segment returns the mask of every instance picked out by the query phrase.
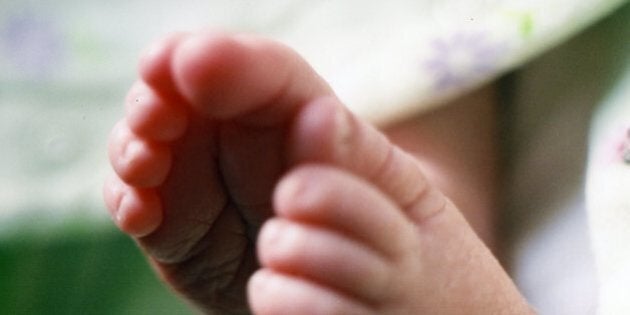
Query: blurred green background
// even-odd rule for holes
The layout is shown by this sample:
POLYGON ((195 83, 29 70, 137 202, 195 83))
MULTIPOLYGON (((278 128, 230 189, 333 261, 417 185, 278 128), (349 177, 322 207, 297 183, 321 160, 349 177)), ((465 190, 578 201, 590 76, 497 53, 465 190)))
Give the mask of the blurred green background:
POLYGON ((132 241, 115 231, 107 230, 91 231, 70 229, 54 236, 25 238, 17 237, 3 240, 0 244, 0 313, 7 314, 191 314, 191 310, 162 286, 151 272, 132 241))

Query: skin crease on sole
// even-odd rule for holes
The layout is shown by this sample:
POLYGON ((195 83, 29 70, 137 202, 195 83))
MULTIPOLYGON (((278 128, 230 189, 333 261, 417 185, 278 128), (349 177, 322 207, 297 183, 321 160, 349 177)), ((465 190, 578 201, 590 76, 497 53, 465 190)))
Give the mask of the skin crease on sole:
POLYGON ((258 314, 460 314, 463 308, 474 314, 529 314, 529 308, 494 257, 452 203, 425 177, 416 158, 392 144, 384 134, 348 112, 323 80, 292 49, 255 36, 203 33, 174 35, 151 47, 141 60, 139 81, 133 86, 126 100, 127 114, 113 129, 109 145, 110 160, 116 174, 105 184, 104 198, 115 222, 125 232, 134 236, 164 281, 205 312, 215 314, 246 314, 251 310, 258 314))

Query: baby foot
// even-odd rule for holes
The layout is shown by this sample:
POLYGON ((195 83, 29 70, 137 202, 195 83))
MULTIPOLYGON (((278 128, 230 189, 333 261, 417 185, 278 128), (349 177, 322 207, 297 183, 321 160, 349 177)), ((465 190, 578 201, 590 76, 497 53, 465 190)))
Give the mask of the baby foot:
POLYGON ((104 188, 104 198, 117 225, 124 231, 135 236, 165 281, 207 311, 226 313, 247 313, 245 286, 249 277, 258 267, 254 252, 254 243, 260 224, 272 214, 271 193, 279 178, 287 169, 285 138, 293 117, 303 104, 332 95, 330 89, 295 53, 279 44, 251 37, 203 34, 178 34, 161 41, 147 51, 140 64, 141 79, 132 87, 126 102, 127 113, 111 133, 109 148, 110 160, 117 175, 108 180, 104 188))
POLYGON ((152 47, 140 63, 141 79, 132 88, 127 99, 127 114, 113 129, 109 147, 110 160, 116 173, 104 186, 105 201, 118 227, 135 237, 165 281, 205 311, 226 314, 249 313, 245 288, 250 276, 249 297, 252 310, 258 314, 372 314, 461 313, 462 309, 481 314, 515 313, 526 306, 503 271, 455 208, 425 181, 414 159, 392 146, 380 132, 347 113, 330 89, 298 55, 282 45, 255 37, 202 34, 176 34, 152 47), (259 229, 266 220, 257 249, 263 266, 260 270, 254 253, 259 229))
POLYGON ((305 165, 292 170, 281 182, 275 194, 276 217, 268 220, 260 232, 258 247, 262 268, 252 276, 249 287, 252 308, 256 314, 530 314, 531 310, 493 257, 472 232, 456 209, 437 192, 427 186, 417 199, 404 208, 368 181, 346 171, 323 165, 305 165))
POLYGON ((287 147, 291 168, 274 190, 274 208, 276 216, 267 221, 260 232, 257 247, 262 268, 253 275, 248 286, 251 306, 256 314, 463 314, 532 314, 531 310, 500 265, 453 204, 425 178, 416 159, 390 143, 382 133, 348 113, 336 101, 325 100, 305 105, 295 116, 287 147))

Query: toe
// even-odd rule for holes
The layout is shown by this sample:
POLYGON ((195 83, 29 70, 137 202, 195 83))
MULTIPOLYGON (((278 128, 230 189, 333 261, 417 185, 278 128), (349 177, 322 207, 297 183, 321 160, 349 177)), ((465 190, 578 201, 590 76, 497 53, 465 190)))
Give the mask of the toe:
POLYGON ((296 107, 302 105, 306 100, 319 95, 332 93, 328 86, 298 54, 286 47, 275 42, 250 36, 232 36, 208 33, 203 33, 189 37, 178 46, 173 57, 173 71, 174 81, 184 97, 198 110, 214 118, 227 119, 254 113, 257 124, 270 120, 275 123, 292 115, 296 107))
POLYGON ((371 125, 355 116, 343 107, 338 100, 331 98, 320 98, 306 105, 297 115, 291 134, 289 149, 291 164, 296 164, 308 162, 325 163, 339 166, 372 183, 388 196, 415 222, 419 223, 443 210, 447 199, 428 183, 416 159, 396 146, 392 145, 385 135, 371 125))
POLYGON ((132 87, 127 96, 125 104, 126 110, 126 118, 130 129, 136 134, 142 137, 150 140, 163 142, 172 141, 182 136, 185 131, 187 123, 185 109, 180 106, 175 106, 156 93, 143 82, 139 81, 132 87))
POLYGON ((291 315, 295 314, 316 315, 362 315, 377 314, 364 305, 331 290, 311 282, 285 274, 274 272, 268 269, 261 269, 252 276, 248 285, 248 296, 253 312, 260 315, 291 315))
POLYGON ((162 220, 162 215, 161 204, 155 191, 148 189, 139 189, 131 187, 127 185, 114 176, 111 176, 106 182, 103 189, 103 196, 107 207, 113 220, 120 229, 126 233, 136 237, 141 237, 147 235, 156 230, 162 220))
POLYGON ((172 80, 171 65, 172 56, 175 49, 179 43, 189 36, 187 33, 174 33, 154 43, 143 52, 140 59, 139 68, 140 77, 163 96, 175 99, 179 98, 179 94, 172 80))
POLYGON ((258 247, 259 258, 262 265, 273 270, 309 279, 361 300, 376 301, 382 297, 387 286, 387 281, 390 277, 389 272, 390 268, 386 260, 369 248, 364 245, 333 231, 282 219, 272 219, 265 224, 260 233, 258 247))
POLYGON ((116 125, 111 133, 108 147, 110 162, 116 173, 126 182, 131 185, 139 187, 154 187, 164 182, 168 174, 171 163, 171 151, 167 145, 145 141, 132 132, 124 120, 116 125))
POLYGON ((338 231, 343 234, 352 237, 387 257, 397 258, 409 252, 415 245, 416 235, 415 227, 395 204, 374 186, 362 179, 350 173, 332 167, 319 165, 305 165, 297 168, 285 176, 279 184, 274 194, 274 207, 278 215, 294 221, 320 226, 338 231))

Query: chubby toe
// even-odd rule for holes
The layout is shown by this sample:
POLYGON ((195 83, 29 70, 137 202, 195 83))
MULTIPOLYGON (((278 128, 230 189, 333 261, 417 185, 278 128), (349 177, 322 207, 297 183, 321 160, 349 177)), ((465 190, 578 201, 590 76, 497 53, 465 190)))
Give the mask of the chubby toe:
POLYGON ((261 315, 290 315, 297 314, 330 315, 377 315, 368 307, 348 297, 309 281, 282 273, 277 273, 269 269, 261 269, 252 276, 248 284, 248 297, 253 313, 261 315))
POLYGON ((108 150, 111 165, 120 178, 129 184, 138 187, 154 187, 159 185, 164 182, 168 174, 172 158, 170 149, 167 145, 153 142, 146 141, 133 133, 129 128, 124 119, 115 126, 110 135, 108 150))
POLYGON ((163 96, 175 99, 179 98, 179 93, 173 83, 172 76, 172 69, 171 64, 173 53, 178 45, 186 38, 190 36, 188 33, 178 32, 169 35, 162 39, 157 41, 151 45, 142 53, 139 64, 139 73, 141 78, 150 86, 157 90, 163 96))
POLYGON ((183 104, 172 104, 176 101, 166 99, 155 92, 142 81, 137 81, 130 90, 125 101, 126 115, 126 119, 130 129, 136 134, 144 138, 155 141, 166 142, 175 140, 183 135, 187 126, 187 121, 186 110, 183 104))
POLYGON ((253 36, 240 35, 236 36, 212 33, 201 33, 189 37, 182 41, 173 54, 172 66, 173 80, 184 98, 197 110, 213 118, 224 119, 236 118, 240 120, 259 124, 271 121, 274 125, 279 121, 285 121, 292 116, 296 109, 309 99, 321 95, 332 95, 331 89, 299 55, 287 47, 276 42, 253 36))
POLYGON ((155 230, 160 224, 162 220, 162 214, 161 203, 157 194, 153 189, 139 189, 128 186, 115 176, 110 176, 103 187, 103 196, 107 207, 112 218, 116 224, 123 232, 136 237, 146 236, 155 230))
POLYGON ((263 227, 259 236, 258 251, 261 264, 276 271, 299 276, 330 287, 347 295, 369 301, 376 301, 382 296, 387 287, 388 280, 391 276, 388 261, 368 247, 341 234, 327 229, 303 224, 283 219, 271 219, 263 227))

